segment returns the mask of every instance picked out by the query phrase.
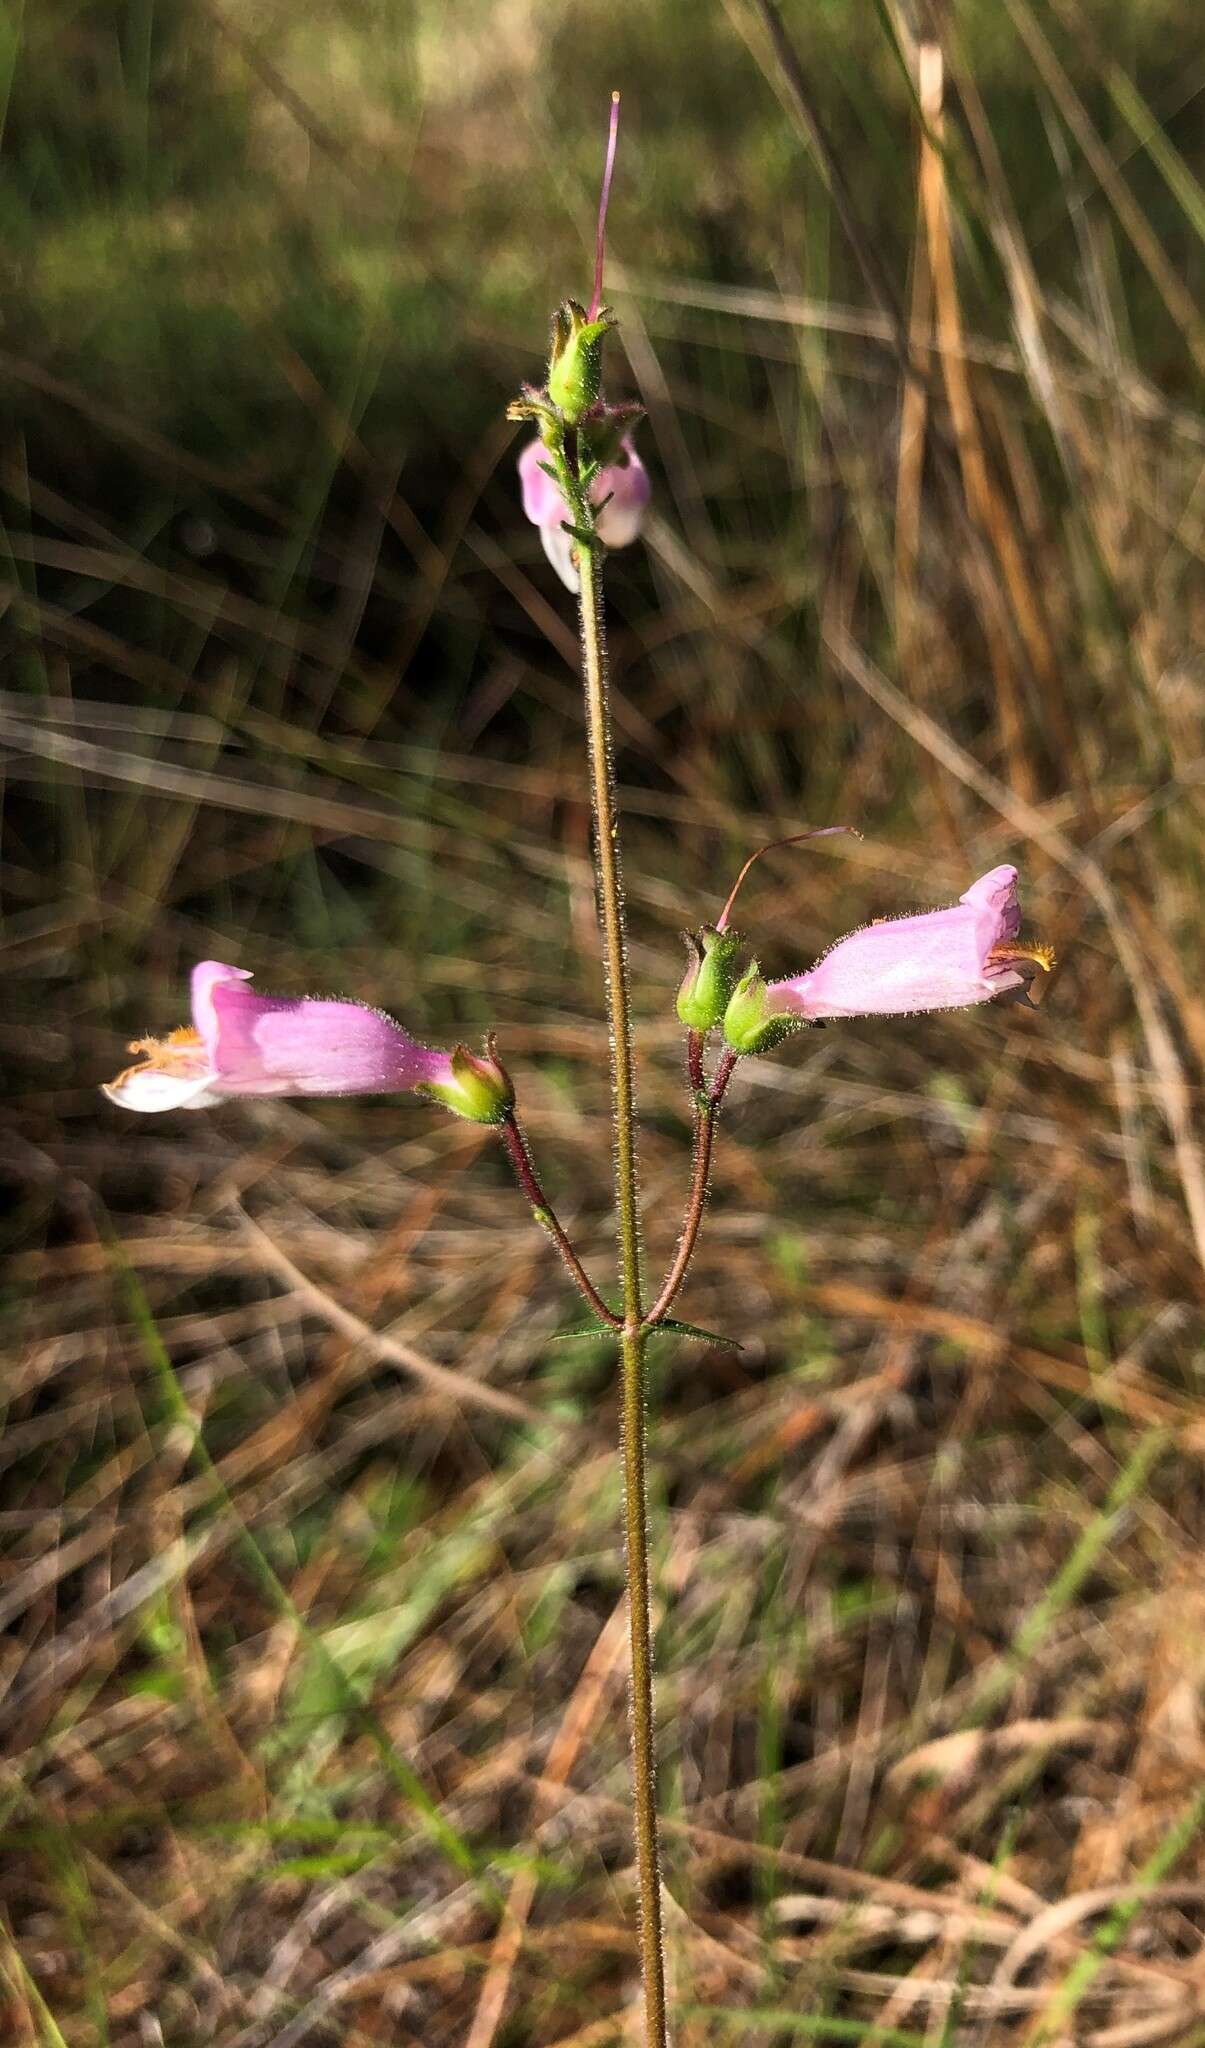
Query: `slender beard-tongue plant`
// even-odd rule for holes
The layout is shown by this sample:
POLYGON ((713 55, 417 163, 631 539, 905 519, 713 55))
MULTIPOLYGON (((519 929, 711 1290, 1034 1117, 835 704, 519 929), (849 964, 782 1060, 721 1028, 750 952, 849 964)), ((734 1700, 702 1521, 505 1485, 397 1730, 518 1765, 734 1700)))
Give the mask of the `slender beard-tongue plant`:
POLYGON ((666 1277, 648 1304, 642 1291, 635 1074, 608 683, 603 581, 605 553, 637 538, 651 486, 631 440, 639 406, 606 404, 601 390, 601 348, 613 319, 601 303, 604 218, 614 162, 618 100, 614 95, 590 310, 568 299, 555 315, 547 385, 524 390, 509 414, 536 427, 518 462, 524 505, 561 580, 578 595, 598 893, 610 1030, 619 1254, 617 1308, 594 1285, 545 1194, 516 1114, 514 1088, 490 1033, 480 1056, 460 1044, 451 1053, 421 1043, 385 1012, 345 999, 267 996, 249 988, 249 970, 208 960, 192 971, 192 1022, 162 1038, 139 1038, 129 1048, 140 1058, 104 1090, 123 1109, 154 1112, 214 1107, 234 1098, 412 1091, 456 1115, 494 1127, 536 1223, 548 1234, 599 1330, 617 1343, 621 1368, 621 1443, 631 1655, 631 1732, 645 2048, 669 2048, 655 1774, 653 1675, 646 1467, 645 1365, 648 1342, 657 1331, 706 1336, 670 1317, 696 1247, 707 1198, 716 1123, 731 1076, 741 1058, 769 1053, 791 1035, 828 1020, 966 1008, 1004 997, 1025 1002, 1035 973, 1054 964, 1049 948, 1022 940, 1016 868, 1000 864, 974 882, 955 905, 871 924, 838 940, 811 969, 767 984, 729 923, 737 894, 754 862, 774 847, 851 828, 830 826, 762 846, 748 859, 715 922, 688 934, 688 964, 677 997, 694 1125, 694 1165, 683 1224, 666 1277), (718 1033, 723 1049, 709 1057, 708 1041, 718 1033))

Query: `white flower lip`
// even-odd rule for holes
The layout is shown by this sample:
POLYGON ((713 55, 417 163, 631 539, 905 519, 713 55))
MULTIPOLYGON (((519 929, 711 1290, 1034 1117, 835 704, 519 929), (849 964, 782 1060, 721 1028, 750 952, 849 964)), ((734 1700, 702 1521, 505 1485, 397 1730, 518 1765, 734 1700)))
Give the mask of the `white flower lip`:
POLYGON ((573 594, 577 594, 579 587, 579 575, 573 558, 574 540, 563 522, 564 510, 562 506, 556 520, 540 526, 539 531, 545 554, 564 586, 573 594))
POLYGON ((190 1075, 165 1071, 148 1064, 127 1069, 112 1082, 104 1085, 102 1091, 108 1099, 124 1109, 144 1113, 152 1113, 179 1108, 199 1109, 213 1106, 221 1099, 211 1088, 212 1074, 190 1075))

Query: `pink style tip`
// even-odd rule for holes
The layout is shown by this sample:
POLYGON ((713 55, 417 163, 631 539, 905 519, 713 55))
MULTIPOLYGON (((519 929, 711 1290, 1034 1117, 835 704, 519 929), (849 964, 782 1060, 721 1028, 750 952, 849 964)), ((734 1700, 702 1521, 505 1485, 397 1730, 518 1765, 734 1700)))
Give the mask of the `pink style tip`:
MULTIPOLYGON (((539 439, 528 442, 517 459, 524 515, 538 528, 545 553, 565 587, 576 594, 579 586, 572 535, 564 529, 571 513, 555 481, 545 467, 550 458, 539 439)), ((629 434, 621 442, 621 460, 603 467, 589 489, 591 498, 596 505, 608 498, 597 518, 597 535, 608 548, 623 548, 638 539, 651 495, 651 482, 629 434)))
POLYGON ((620 92, 614 91, 611 96, 608 142, 597 223, 595 266, 592 297, 587 317, 592 322, 597 316, 601 307, 605 257, 605 238, 606 222, 616 154, 620 104, 620 92))
POLYGON ((1047 969, 1054 963, 1050 948, 1017 944, 1020 927, 1016 868, 1002 864, 976 881, 953 907, 876 922, 839 940, 808 973, 768 985, 767 997, 775 1009, 814 1021, 832 1018, 917 1013, 959 1008, 986 1002, 1006 993, 1026 990, 1037 968, 1047 969))
POLYGON ((397 1092, 451 1079, 451 1056, 416 1042, 386 1014, 353 1001, 308 998, 289 999, 258 995, 248 988, 249 972, 210 960, 192 971, 192 1024, 172 1032, 165 1040, 139 1039, 128 1048, 142 1057, 103 1089, 121 1107, 140 1112, 209 1107, 229 1096, 336 1095, 397 1092))

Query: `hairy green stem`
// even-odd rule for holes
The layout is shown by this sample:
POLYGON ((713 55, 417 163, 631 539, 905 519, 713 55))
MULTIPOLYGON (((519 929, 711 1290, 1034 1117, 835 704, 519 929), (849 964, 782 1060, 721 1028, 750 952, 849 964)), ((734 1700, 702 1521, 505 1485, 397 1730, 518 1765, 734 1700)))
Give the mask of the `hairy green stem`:
POLYGON ((581 633, 601 918, 605 958, 616 1142, 616 1188, 620 1249, 620 1275, 625 1322, 637 1326, 641 1320, 635 1093, 624 906, 615 802, 599 543, 579 544, 581 633))
POLYGON ((614 785, 599 542, 593 538, 593 515, 580 488, 571 498, 577 516, 582 652, 612 1065, 620 1274, 624 1323, 621 1342, 624 1511, 631 1656, 630 1697, 635 1830, 639 1895, 639 1943, 644 1994, 646 2048, 668 2048, 656 1793, 653 1676, 646 1467, 645 1364, 646 1338, 642 1320, 634 1075, 624 909, 614 785))
POLYGON ((622 1450, 624 1474, 625 1535, 631 1654, 630 1708, 635 1840, 638 1872, 640 1958, 644 1996, 646 2048, 668 2048, 668 2035, 655 1758, 654 1687, 647 1511, 645 1384, 646 1333, 641 1328, 628 1328, 622 1337, 622 1450))

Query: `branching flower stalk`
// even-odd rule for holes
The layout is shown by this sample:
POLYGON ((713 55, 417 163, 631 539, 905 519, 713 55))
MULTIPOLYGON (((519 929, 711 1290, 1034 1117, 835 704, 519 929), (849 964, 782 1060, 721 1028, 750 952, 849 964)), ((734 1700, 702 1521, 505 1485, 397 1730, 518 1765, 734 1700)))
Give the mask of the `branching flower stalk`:
POLYGON ((591 1311, 600 1321, 618 1329, 622 1328, 622 1320, 603 1299, 594 1286, 538 1179, 529 1148, 512 1109, 498 1122, 499 1135, 518 1182, 530 1204, 534 1220, 545 1230, 553 1241, 571 1279, 581 1293, 591 1311))
POLYGON ((410 1090, 457 1116, 494 1128, 534 1219, 552 1241, 598 1332, 618 1343, 621 1371, 621 1446, 631 1665, 631 1734, 645 2048, 669 2048, 655 1768, 654 1684, 646 1465, 646 1355, 657 1331, 706 1337, 670 1314, 689 1272, 707 1204, 717 1121, 736 1065, 825 1020, 957 1009, 1005 998, 1024 1002, 1035 973, 1053 964, 1049 948, 1022 940, 1016 868, 1001 864, 976 880, 952 906, 870 924, 841 938, 809 970, 767 983, 729 922, 737 894, 754 863, 773 848, 851 828, 831 826, 769 842, 748 859, 716 920, 688 934, 688 965, 677 996, 694 1125, 692 1178, 678 1243, 662 1285, 647 1307, 642 1289, 635 1065, 609 695, 603 569, 606 552, 636 540, 651 489, 631 434, 639 406, 606 404, 601 393, 601 347, 613 320, 601 302, 606 208, 614 165, 618 101, 614 95, 590 310, 568 299, 555 316, 547 385, 524 391, 509 413, 537 430, 518 458, 523 504, 557 573, 578 598, 599 911, 610 1038, 618 1249, 618 1305, 611 1305, 593 1282, 545 1193, 516 1114, 514 1088, 490 1033, 479 1056, 460 1043, 450 1052, 422 1044, 386 1012, 346 999, 271 996, 251 987, 249 970, 215 960, 200 962, 191 973, 191 1022, 162 1037, 139 1037, 129 1048, 138 1057, 104 1091, 123 1109, 152 1112, 215 1107, 229 1098, 366 1094, 410 1090), (724 1041, 708 1078, 707 1042, 712 1033, 724 1041))
POLYGON ((720 1106, 739 1056, 728 1049, 721 1058, 713 1080, 708 1087, 703 1068, 703 1034, 691 1033, 688 1049, 688 1071, 695 1100, 694 1164, 688 1204, 675 1255, 663 1285, 645 1320, 649 1329, 654 1329, 665 1320, 684 1282, 697 1243, 709 1190, 714 1134, 720 1106))

